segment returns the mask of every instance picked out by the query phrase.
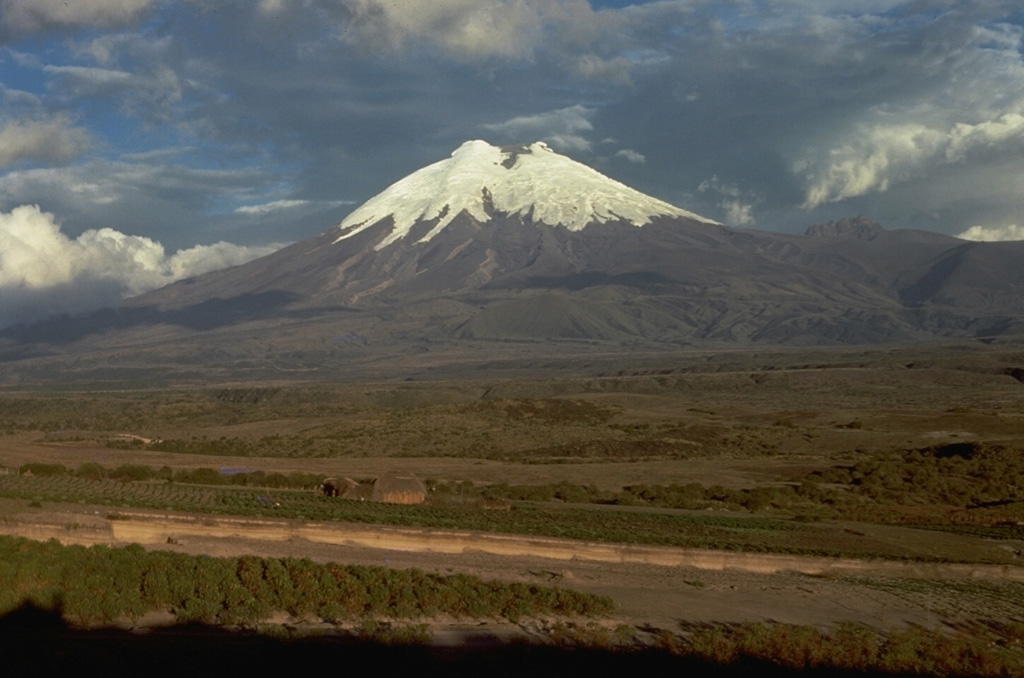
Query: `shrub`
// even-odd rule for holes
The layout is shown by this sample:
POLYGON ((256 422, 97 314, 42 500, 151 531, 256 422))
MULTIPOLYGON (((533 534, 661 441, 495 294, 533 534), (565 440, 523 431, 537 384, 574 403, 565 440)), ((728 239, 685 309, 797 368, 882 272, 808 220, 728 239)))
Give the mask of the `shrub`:
POLYGON ((125 481, 144 481, 153 478, 153 471, 148 467, 143 465, 129 464, 125 464, 119 466, 111 471, 108 476, 110 479, 125 481))
POLYGON ((102 479, 106 477, 107 473, 105 468, 99 464, 94 462, 86 462, 79 466, 75 474, 77 477, 94 480, 102 479))
POLYGON ((29 473, 35 476, 64 476, 67 472, 67 468, 61 464, 51 464, 30 462, 22 465, 19 469, 19 473, 23 475, 29 473))

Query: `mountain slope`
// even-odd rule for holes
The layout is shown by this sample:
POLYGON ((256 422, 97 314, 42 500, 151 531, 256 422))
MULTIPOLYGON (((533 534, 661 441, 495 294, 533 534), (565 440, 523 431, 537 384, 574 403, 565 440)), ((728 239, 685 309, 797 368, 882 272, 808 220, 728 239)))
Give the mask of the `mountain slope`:
POLYGON ((491 355, 496 350, 547 351, 566 342, 618 350, 777 345, 865 344, 956 337, 987 337, 1024 332, 1024 243, 970 243, 951 237, 913 231, 887 231, 862 217, 813 227, 801 236, 729 228, 639 193, 539 144, 500 148, 469 141, 444 160, 400 180, 357 209, 338 226, 255 261, 168 286, 127 301, 120 310, 11 330, 0 336, 0 359, 23 360, 49 355, 97 355, 139 362, 155 356, 175 364, 344 366, 352 370, 356 355, 368 365, 402 354, 491 355))

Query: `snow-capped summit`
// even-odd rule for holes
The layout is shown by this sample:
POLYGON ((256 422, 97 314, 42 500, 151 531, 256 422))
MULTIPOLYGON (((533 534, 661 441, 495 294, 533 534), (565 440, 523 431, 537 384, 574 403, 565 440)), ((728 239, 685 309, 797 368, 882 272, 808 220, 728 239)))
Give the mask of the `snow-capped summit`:
POLYGON ((392 230, 375 248, 379 250, 407 236, 416 222, 437 220, 437 224, 417 241, 428 241, 446 227, 459 213, 465 212, 484 223, 495 213, 530 217, 533 221, 577 231, 589 224, 620 220, 640 227, 656 216, 682 217, 711 224, 715 222, 639 192, 603 175, 591 168, 555 152, 542 142, 524 146, 497 147, 479 139, 462 144, 448 158, 414 172, 369 200, 344 219, 339 226, 342 233, 336 241, 344 240, 390 217, 393 221, 392 230))

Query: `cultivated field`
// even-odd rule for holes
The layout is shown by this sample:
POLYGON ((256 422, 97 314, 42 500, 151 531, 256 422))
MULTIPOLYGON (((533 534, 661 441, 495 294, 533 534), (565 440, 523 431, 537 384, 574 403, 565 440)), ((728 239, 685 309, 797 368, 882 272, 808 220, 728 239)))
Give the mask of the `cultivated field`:
MULTIPOLYGON (((83 544, 143 543, 150 549, 222 556, 301 557, 315 561, 417 568, 437 576, 459 573, 528 586, 555 586, 612 599, 615 610, 577 619, 541 612, 505 620, 490 614, 486 633, 622 648, 655 647, 685 656, 709 633, 723 634, 720 661, 762 655, 754 647, 772 632, 775 645, 848 643, 855 627, 877 655, 859 666, 915 670, 883 659, 884 649, 910 631, 948 640, 991 649, 990 676, 1022 664, 1024 582, 1024 349, 1016 344, 961 344, 895 349, 722 353, 596 358, 574 363, 466 368, 453 381, 297 382, 186 384, 151 389, 121 384, 58 389, 27 386, 0 394, 2 532, 83 544), (325 476, 366 480, 400 468, 421 477, 431 492, 422 506, 397 506, 317 496, 313 488, 325 476)), ((340 629, 411 620, 432 625, 435 640, 458 637, 465 620, 408 616, 385 607, 331 621, 340 629)), ((304 625, 323 623, 307 614, 304 625)))

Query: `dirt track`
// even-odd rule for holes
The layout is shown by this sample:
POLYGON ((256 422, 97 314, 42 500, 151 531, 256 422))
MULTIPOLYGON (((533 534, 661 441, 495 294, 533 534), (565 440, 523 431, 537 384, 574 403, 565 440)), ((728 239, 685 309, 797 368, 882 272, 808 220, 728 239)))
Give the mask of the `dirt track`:
POLYGON ((614 597, 619 609, 618 621, 669 629, 692 622, 776 621, 817 625, 851 621, 884 628, 910 623, 928 626, 966 622, 992 614, 997 618, 1015 615, 1015 611, 994 609, 992 599, 945 601, 943 582, 967 580, 994 587, 1024 583, 1024 568, 1008 566, 873 561, 577 542, 567 540, 454 531, 292 521, 193 516, 132 510, 109 515, 106 510, 83 511, 79 506, 57 510, 27 510, 8 514, 0 532, 40 539, 55 538, 66 543, 142 544, 149 548, 222 556, 247 554, 312 558, 316 560, 417 568, 440 573, 465 572, 489 578, 555 584, 614 597), (865 577, 873 581, 930 580, 937 589, 934 594, 913 594, 865 585, 865 577))

